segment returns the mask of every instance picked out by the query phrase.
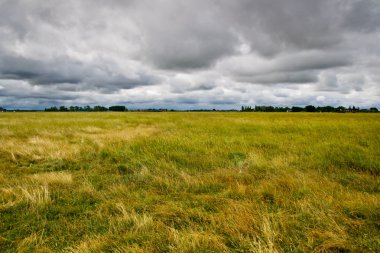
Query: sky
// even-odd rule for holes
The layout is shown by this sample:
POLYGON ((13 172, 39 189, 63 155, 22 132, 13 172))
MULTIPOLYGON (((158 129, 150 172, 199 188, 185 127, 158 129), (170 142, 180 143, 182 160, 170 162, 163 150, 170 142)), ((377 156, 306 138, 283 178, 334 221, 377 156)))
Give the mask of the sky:
POLYGON ((380 0, 162 0, 0 0, 0 107, 10 108, 39 109, 56 105, 125 105, 129 108, 212 109, 238 109, 243 105, 303 106, 310 104, 317 105, 380 107, 380 0))

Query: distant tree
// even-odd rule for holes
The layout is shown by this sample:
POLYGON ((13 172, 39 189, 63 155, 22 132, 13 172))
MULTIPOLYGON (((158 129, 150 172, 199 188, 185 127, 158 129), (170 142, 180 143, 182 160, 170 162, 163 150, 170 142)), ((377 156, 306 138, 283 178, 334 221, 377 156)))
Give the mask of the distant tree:
POLYGON ((93 110, 89 105, 85 105, 87 106, 84 106, 83 110, 87 112, 93 111, 93 110))
POLYGON ((337 109, 332 106, 326 106, 324 107, 318 107, 317 106, 316 111, 321 112, 335 112, 336 110, 337 109))
POLYGON ((305 107, 305 111, 308 112, 315 112, 316 110, 316 108, 312 105, 308 105, 305 107))
POLYGON ((127 111, 127 108, 124 106, 111 106, 110 108, 109 106, 109 111, 120 111, 118 112, 122 111, 121 112, 127 111))
POLYGON ((293 112, 300 112, 304 111, 304 108, 300 107, 297 107, 293 106, 291 110, 293 112))
POLYGON ((291 109, 288 107, 275 107, 274 110, 276 112, 287 112, 291 109))
POLYGON ((64 112, 69 110, 64 106, 60 106, 59 109, 59 111, 64 112))
MULTIPOLYGON (((338 112, 342 113, 346 112, 346 108, 342 106, 340 106, 336 108, 336 112, 338 112)), ((354 106, 353 109, 354 111, 354 106)))
POLYGON ((265 112, 265 106, 255 106, 254 111, 259 112, 265 112))
POLYGON ((0 112, 6 112, 6 109, 1 107, 0 108, 0 112))
POLYGON ((45 111, 50 112, 57 112, 58 110, 59 109, 55 106, 49 108, 45 108, 45 111))
POLYGON ((108 111, 109 110, 105 107, 101 106, 94 106, 93 112, 94 111, 100 112, 104 111, 108 111))
POLYGON ((241 111, 248 112, 252 112, 253 110, 251 106, 242 106, 242 107, 241 111))
POLYGON ((371 112, 378 112, 379 111, 376 107, 372 107, 368 110, 371 112))

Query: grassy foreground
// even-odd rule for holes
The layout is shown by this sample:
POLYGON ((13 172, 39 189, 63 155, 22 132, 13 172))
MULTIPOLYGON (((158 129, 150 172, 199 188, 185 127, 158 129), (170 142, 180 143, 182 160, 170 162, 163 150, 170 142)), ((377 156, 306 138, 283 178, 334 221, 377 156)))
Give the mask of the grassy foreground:
POLYGON ((0 252, 313 252, 380 252, 380 114, 236 113, 0 113, 0 252))

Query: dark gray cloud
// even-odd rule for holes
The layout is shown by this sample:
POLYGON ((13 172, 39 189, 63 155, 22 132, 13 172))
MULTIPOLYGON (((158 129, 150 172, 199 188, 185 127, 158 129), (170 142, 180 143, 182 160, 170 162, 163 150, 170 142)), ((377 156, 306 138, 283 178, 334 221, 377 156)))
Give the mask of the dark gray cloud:
POLYGON ((238 106, 242 103, 292 104, 301 102, 359 104, 379 107, 379 76, 380 2, 376 0, 354 0, 350 1, 334 0, 239 0, 235 1, 225 0, 160 0, 156 1, 140 0, 86 0, 80 1, 0 0, 0 106, 13 100, 15 104, 37 106, 49 103, 97 103, 129 102, 133 104, 148 104, 152 106, 171 105, 178 107, 183 104, 195 107, 220 106, 238 106))
POLYGON ((10 55, 2 54, 0 60, 0 77, 3 79, 24 80, 28 80, 33 83, 42 85, 47 84, 70 83, 76 84, 82 81, 82 77, 86 75, 81 71, 83 68, 80 63, 67 63, 67 59, 56 59, 55 61, 47 62, 40 61, 17 55, 10 55))
POLYGON ((254 54, 232 57, 221 62, 218 66, 220 70, 228 73, 234 76, 235 80, 242 82, 246 82, 266 84, 274 84, 293 83, 297 84, 308 83, 312 83, 318 81, 318 72, 327 69, 343 67, 351 64, 351 56, 347 54, 318 51, 310 51, 308 52, 301 52, 282 55, 273 59, 266 59, 254 54))
POLYGON ((87 64, 79 61, 62 56, 50 59, 40 59, 38 60, 18 55, 1 54, 0 50, 0 79, 25 80, 35 85, 55 85, 58 90, 61 83, 64 89, 70 88, 72 90, 87 90, 98 89, 104 91, 113 91, 121 89, 130 89, 137 86, 152 85, 160 81, 159 77, 141 70, 131 73, 127 75, 117 70, 117 66, 101 59, 97 62, 87 64))
POLYGON ((176 2, 163 0, 165 1, 139 1, 137 9, 133 14, 134 18, 143 38, 144 44, 143 52, 147 60, 161 68, 178 70, 185 69, 198 69, 210 67, 214 63, 221 57, 230 55, 234 53, 238 39, 226 22, 225 17, 226 11, 221 4, 216 1, 187 1, 181 0, 176 2))
POLYGON ((244 1, 235 1, 235 10, 233 14, 233 20, 237 20, 237 27, 242 35, 251 45, 253 50, 264 55, 272 56, 279 52, 286 50, 315 49, 326 48, 334 45, 340 42, 342 33, 339 28, 339 18, 342 11, 339 1, 321 0, 317 1, 309 0, 302 1, 292 0, 270 0, 266 1, 254 0, 255 1, 246 0, 244 1))
POLYGON ((352 4, 348 6, 348 10, 347 15, 344 20, 344 26, 353 31, 362 32, 372 32, 380 29, 380 9, 379 2, 375 0, 368 0, 366 1, 352 1, 352 4))
POLYGON ((240 76, 235 79, 242 82, 247 82, 263 84, 272 84, 281 85, 285 83, 286 84, 301 84, 312 83, 318 81, 318 76, 313 72, 302 71, 298 72, 275 72, 268 74, 259 75, 251 76, 240 76))

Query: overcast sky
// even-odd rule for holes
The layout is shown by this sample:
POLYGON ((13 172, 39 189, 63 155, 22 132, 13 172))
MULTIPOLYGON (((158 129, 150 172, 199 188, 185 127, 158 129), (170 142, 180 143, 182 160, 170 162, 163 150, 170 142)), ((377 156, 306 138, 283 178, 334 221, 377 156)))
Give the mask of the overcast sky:
POLYGON ((368 107, 380 107, 380 0, 123 0, 0 0, 0 106, 8 108, 41 108, 54 105, 107 105, 122 104, 132 108, 160 107, 182 109, 209 108, 225 109, 238 108, 242 105, 336 105, 368 107))

